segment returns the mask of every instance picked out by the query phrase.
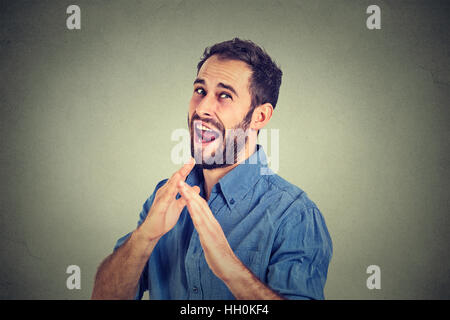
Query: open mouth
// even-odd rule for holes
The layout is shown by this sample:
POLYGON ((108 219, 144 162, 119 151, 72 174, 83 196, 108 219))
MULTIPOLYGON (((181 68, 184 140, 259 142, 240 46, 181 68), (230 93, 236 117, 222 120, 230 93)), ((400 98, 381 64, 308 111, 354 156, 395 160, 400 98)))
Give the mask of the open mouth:
POLYGON ((203 144, 207 144, 212 142, 217 139, 220 135, 220 133, 208 127, 200 121, 194 121, 194 129, 197 142, 199 142, 203 144))

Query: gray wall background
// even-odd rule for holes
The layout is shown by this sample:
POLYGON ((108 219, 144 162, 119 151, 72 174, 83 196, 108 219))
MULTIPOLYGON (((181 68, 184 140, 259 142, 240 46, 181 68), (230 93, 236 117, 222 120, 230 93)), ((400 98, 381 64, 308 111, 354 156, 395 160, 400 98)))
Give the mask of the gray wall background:
POLYGON ((204 47, 237 36, 252 40, 264 47, 281 66, 284 73, 279 102, 268 128, 280 128, 280 175, 305 190, 322 211, 333 239, 334 251, 325 292, 328 299, 450 299, 449 206, 450 78, 449 3, 444 1, 78 1, 0 1, 0 99, 1 113, 0 200, 0 299, 89 299, 97 266, 111 251, 116 240, 135 228, 141 206, 159 181, 179 167, 170 161, 170 151, 177 144, 169 139, 174 128, 185 128, 187 110, 197 63, 204 47), (366 28, 366 9, 371 3, 381 6, 382 30, 371 31, 366 28), (81 7, 81 31, 66 30, 66 7, 75 3, 81 7), (65 269, 72 263, 81 267, 81 290, 67 290, 65 269), (381 268, 381 290, 368 290, 366 268, 373 263, 381 268))

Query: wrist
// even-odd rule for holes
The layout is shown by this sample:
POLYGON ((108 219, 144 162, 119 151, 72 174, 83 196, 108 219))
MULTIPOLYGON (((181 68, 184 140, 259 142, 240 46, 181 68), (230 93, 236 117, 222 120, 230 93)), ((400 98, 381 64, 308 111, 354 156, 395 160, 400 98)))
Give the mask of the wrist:
POLYGON ((252 276, 251 271, 240 261, 238 257, 234 256, 232 260, 230 260, 230 262, 223 270, 221 279, 228 285, 232 285, 236 283, 240 283, 252 276))
POLYGON ((143 251, 145 255, 149 252, 151 252, 156 245, 160 238, 161 237, 152 237, 147 234, 144 229, 141 228, 141 224, 131 235, 130 240, 133 244, 134 245, 138 247, 143 251))
POLYGON ((228 269, 224 276, 222 280, 235 297, 237 299, 243 299, 247 300, 254 299, 269 299, 273 300, 284 299, 263 283, 236 257, 237 263, 233 264, 233 267, 228 269))

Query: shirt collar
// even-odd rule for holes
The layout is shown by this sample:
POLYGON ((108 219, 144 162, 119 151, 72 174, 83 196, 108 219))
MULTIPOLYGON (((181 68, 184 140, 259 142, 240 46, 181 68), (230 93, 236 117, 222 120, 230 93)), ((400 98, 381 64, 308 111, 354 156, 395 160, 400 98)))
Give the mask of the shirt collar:
MULTIPOLYGON (((267 166, 267 160, 266 155, 261 145, 256 145, 256 150, 249 158, 242 162, 218 181, 216 189, 220 189, 230 209, 234 207, 239 201, 241 201, 248 192, 256 183, 262 175, 268 174, 270 170, 267 166)), ((201 190, 200 195, 204 197, 204 179, 202 169, 196 164, 193 169, 186 179, 186 183, 192 186, 199 185, 201 190)))
POLYGON ((264 151, 261 145, 257 145, 256 150, 251 156, 233 169, 220 179, 218 183, 225 199, 229 207, 233 208, 238 202, 242 200, 251 188, 255 185, 267 168, 267 159, 264 151))

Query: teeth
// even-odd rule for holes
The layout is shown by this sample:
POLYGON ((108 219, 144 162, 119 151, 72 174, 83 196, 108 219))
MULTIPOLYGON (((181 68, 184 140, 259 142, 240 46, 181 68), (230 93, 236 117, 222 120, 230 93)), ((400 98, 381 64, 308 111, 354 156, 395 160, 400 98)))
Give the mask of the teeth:
POLYGON ((212 131, 212 130, 200 124, 198 124, 197 123, 196 128, 204 131, 212 131))

